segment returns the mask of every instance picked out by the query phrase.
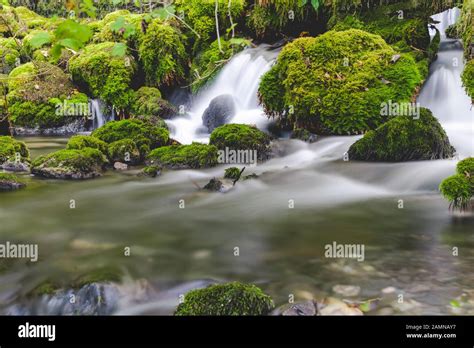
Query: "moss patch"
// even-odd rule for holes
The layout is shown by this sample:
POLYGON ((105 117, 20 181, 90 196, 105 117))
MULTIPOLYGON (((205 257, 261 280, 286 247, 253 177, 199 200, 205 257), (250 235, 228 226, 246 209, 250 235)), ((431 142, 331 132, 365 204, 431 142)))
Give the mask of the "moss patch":
POLYGON ((67 150, 81 150, 85 148, 91 148, 96 149, 100 151, 104 154, 107 154, 108 146, 105 142, 95 137, 81 135, 77 135, 70 138, 67 144, 67 150))
POLYGON ((274 307, 272 299, 256 286, 234 282, 226 284, 210 286, 204 289, 193 290, 187 293, 185 297, 184 302, 179 305, 175 313, 178 316, 244 316, 248 315, 253 316, 268 314, 274 307))
POLYGON ((150 153, 148 157, 148 160, 163 167, 173 169, 197 169, 215 166, 217 163, 217 149, 215 146, 196 143, 189 145, 175 145, 158 148, 150 153))

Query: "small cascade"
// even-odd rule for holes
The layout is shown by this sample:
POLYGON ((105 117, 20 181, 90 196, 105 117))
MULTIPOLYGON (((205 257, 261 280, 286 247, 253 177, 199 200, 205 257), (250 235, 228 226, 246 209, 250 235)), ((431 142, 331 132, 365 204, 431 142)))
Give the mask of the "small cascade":
POLYGON ((169 126, 172 131, 172 137, 184 144, 188 144, 194 141, 207 142, 209 137, 207 130, 203 128, 202 117, 204 112, 214 98, 226 94, 231 95, 234 99, 236 108, 236 112, 230 123, 256 124, 259 128, 264 128, 268 122, 258 102, 257 94, 261 76, 268 71, 276 58, 278 54, 278 50, 270 50, 267 45, 258 46, 260 47, 248 49, 238 54, 228 62, 212 83, 200 93, 195 98, 188 115, 168 121, 169 126))
POLYGON ((89 101, 90 103, 92 115, 92 130, 99 128, 106 124, 106 123, 115 119, 115 113, 114 109, 107 106, 104 102, 99 99, 93 99, 89 101))

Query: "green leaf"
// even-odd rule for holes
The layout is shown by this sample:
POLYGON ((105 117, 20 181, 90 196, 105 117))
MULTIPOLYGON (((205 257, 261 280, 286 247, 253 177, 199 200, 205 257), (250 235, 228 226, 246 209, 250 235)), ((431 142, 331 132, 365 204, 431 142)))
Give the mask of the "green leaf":
POLYGON ((65 39, 59 40, 58 43, 59 44, 64 47, 69 48, 75 51, 78 51, 82 47, 82 43, 79 41, 75 39, 71 38, 67 38, 65 39))
POLYGON ((80 5, 80 11, 87 14, 88 17, 95 18, 96 16, 96 8, 94 5, 93 0, 82 0, 81 4, 80 5))
POLYGON ((315 11, 317 11, 320 5, 319 0, 311 0, 311 4, 313 7, 315 11))
POLYGON ((243 46, 246 47, 251 45, 251 41, 243 38, 232 38, 228 41, 233 45, 239 46, 243 46))
POLYGON ((459 301, 455 300, 451 300, 450 303, 451 306, 455 308, 457 308, 461 307, 461 305, 459 301))
POLYGON ((114 32, 118 32, 123 29, 126 23, 125 18, 121 16, 122 17, 118 17, 110 26, 110 29, 114 32))
POLYGON ((168 6, 156 9, 152 12, 153 19, 154 18, 156 18, 162 20, 166 20, 175 15, 176 11, 175 7, 174 5, 170 5, 168 6))
POLYGON ((124 57, 125 56, 127 51, 127 47, 126 44, 122 43, 116 43, 113 48, 111 52, 112 56, 120 57, 124 57))
POLYGON ((37 49, 47 44, 51 43, 53 38, 51 34, 47 32, 39 32, 34 35, 33 36, 29 41, 30 46, 34 49, 37 49))
POLYGON ((90 40, 93 34, 92 30, 88 26, 74 21, 75 20, 68 19, 60 24, 55 31, 55 35, 57 40, 68 39, 73 39, 80 42, 82 44, 84 44, 90 40))

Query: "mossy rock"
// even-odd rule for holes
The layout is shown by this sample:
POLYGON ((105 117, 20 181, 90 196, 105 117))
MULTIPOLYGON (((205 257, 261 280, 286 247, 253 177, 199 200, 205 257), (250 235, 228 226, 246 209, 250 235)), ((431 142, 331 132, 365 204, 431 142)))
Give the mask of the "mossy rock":
POLYGON ((474 193, 472 184, 465 175, 459 174, 455 174, 443 180, 439 188, 442 194, 450 203, 450 207, 454 209, 465 210, 469 207, 472 198, 474 193))
POLYGON ((257 158, 260 160, 264 160, 268 158, 270 154, 270 145, 271 139, 269 135, 252 126, 239 124, 227 124, 217 128, 211 133, 210 140, 210 144, 216 146, 220 150, 225 151, 226 149, 238 151, 244 151, 253 150, 257 151, 257 158))
POLYGON ((474 104, 474 59, 471 59, 470 61, 466 63, 464 70, 461 77, 462 77, 463 86, 465 87, 467 93, 471 98, 474 104))
POLYGON ((133 141, 139 150, 142 157, 144 158, 149 151, 159 147, 167 145, 169 142, 169 131, 164 128, 156 126, 148 122, 136 119, 126 119, 128 120, 115 121, 109 122, 100 128, 93 131, 92 136, 104 141, 109 144, 125 139, 129 139, 133 141))
POLYGON ((87 103, 87 97, 75 89, 69 78, 60 68, 45 62, 40 62, 36 61, 27 63, 15 68, 9 75, 8 84, 9 91, 8 96, 8 110, 11 122, 16 126, 34 128, 38 127, 43 128, 59 127, 70 123, 85 115, 63 112, 61 109, 65 102, 73 104, 77 102, 87 103))
POLYGON ((149 25, 145 35, 144 34, 139 47, 139 57, 144 69, 147 81, 152 86, 158 87, 163 86, 171 86, 184 81, 187 73, 187 64, 188 58, 186 49, 184 45, 182 35, 178 29, 168 23, 165 23, 159 20, 154 20, 149 25))
POLYGON ((129 139, 122 139, 109 144, 108 149, 108 156, 111 162, 119 162, 128 164, 133 165, 139 164, 141 161, 141 157, 140 152, 137 146, 133 140, 129 139))
POLYGON ((1 173, 0 171, 0 192, 5 191, 11 191, 20 189, 25 187, 26 186, 25 182, 13 174, 1 173))
POLYGON ((154 178, 161 174, 162 167, 155 165, 149 165, 151 166, 147 166, 142 169, 142 175, 154 178))
POLYGON ((14 7, 4 5, 0 5, 0 16, 3 18, 0 21, 0 36, 22 38, 27 34, 30 29, 38 28, 46 23, 47 19, 39 15, 25 7, 24 6, 14 7))
POLYGON ((317 37, 297 39, 284 47, 272 69, 263 76, 259 89, 259 95, 268 116, 288 120, 297 128, 304 128, 316 134, 358 134, 377 127, 386 120, 380 113, 380 105, 388 100, 396 102, 409 102, 422 78, 415 61, 410 55, 403 54, 393 63, 393 58, 398 53, 379 36, 355 29, 343 31, 331 31, 317 37))
POLYGON ((217 149, 215 146, 196 143, 189 145, 175 145, 162 147, 154 150, 149 154, 148 159, 149 162, 169 169, 197 169, 211 167, 217 165, 217 149))
POLYGON ((12 137, 8 136, 0 136, 0 165, 4 164, 5 162, 14 161, 19 158, 23 162, 29 162, 30 158, 30 154, 28 149, 25 143, 17 140, 12 137))
POLYGON ((203 289, 193 290, 187 293, 185 296, 184 302, 179 305, 175 313, 176 316, 259 316, 268 314, 274 307, 272 299, 256 286, 235 282, 232 283, 213 285, 203 289))
POLYGON ((99 150, 91 148, 85 148, 81 150, 62 150, 46 155, 40 157, 33 161, 31 170, 33 174, 46 178, 80 180, 94 178, 102 175, 102 172, 105 166, 108 162, 104 154, 99 150))
POLYGON ((139 117, 145 119, 151 119, 158 117, 163 119, 167 119, 177 114, 177 109, 170 103, 163 99, 161 93, 158 89, 151 87, 142 87, 137 91, 136 91, 134 104, 133 105, 132 113, 135 117, 139 117))
POLYGON ((134 103, 134 93, 131 87, 132 79, 136 71, 137 67, 136 63, 132 55, 127 54, 123 57, 114 55, 113 51, 116 43, 112 42, 103 42, 105 43, 94 44, 86 46, 78 55, 73 57, 69 62, 69 70, 72 75, 74 82, 88 90, 91 95, 104 101, 114 105, 117 109, 127 109, 134 103))
POLYGON ((0 57, 2 57, 0 60, 0 74, 8 74, 16 67, 18 62, 20 58, 19 48, 16 42, 13 38, 4 38, 0 37, 0 57))
POLYGON ((429 160, 451 158, 454 154, 455 150, 450 144, 448 137, 436 118, 432 114, 430 110, 421 107, 419 118, 411 116, 396 116, 375 130, 370 131, 365 134, 363 138, 359 140, 350 147, 348 152, 350 160, 395 162, 421 160, 429 160))
POLYGON ((119 269, 115 267, 101 267, 101 268, 88 272, 80 276, 73 282, 72 286, 77 289, 90 284, 97 283, 112 282, 116 282, 116 283, 120 282, 123 276, 123 272, 119 269))
POLYGON ((145 18, 146 14, 131 13, 127 10, 118 10, 105 16, 103 20, 93 23, 89 25, 95 33, 93 39, 93 41, 97 43, 104 42, 125 42, 131 47, 135 49, 138 47, 139 43, 143 36, 142 27, 142 22, 145 18), (116 27, 121 27, 117 31, 116 27))
POLYGON ((100 151, 104 154, 108 154, 108 144, 105 142, 95 137, 83 135, 75 135, 69 139, 66 149, 71 150, 81 150, 85 148, 91 148, 96 149, 100 151))

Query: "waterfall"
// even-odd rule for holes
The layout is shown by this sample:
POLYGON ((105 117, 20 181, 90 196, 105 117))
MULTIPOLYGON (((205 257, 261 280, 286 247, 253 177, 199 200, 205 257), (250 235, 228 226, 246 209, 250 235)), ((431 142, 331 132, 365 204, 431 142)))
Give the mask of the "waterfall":
MULTIPOLYGON (((445 37, 445 30, 451 25, 455 24, 460 15, 460 9, 456 7, 455 8, 436 14, 430 17, 434 20, 440 23, 434 25, 440 31, 441 37, 445 37)), ((433 36, 432 37, 436 34, 436 30, 431 28, 429 28, 430 36, 433 36)))
POLYGON ((269 50, 267 45, 258 46, 260 47, 248 49, 238 54, 231 59, 220 72, 212 83, 196 96, 187 115, 178 117, 167 122, 172 132, 172 137, 184 144, 188 144, 194 141, 207 142, 209 135, 202 125, 202 116, 212 99, 223 94, 228 94, 233 96, 236 104, 236 115, 231 119, 230 123, 254 124, 263 129, 267 125, 268 121, 258 103, 257 94, 260 79, 263 74, 268 71, 276 58, 278 52, 269 50))
POLYGON ((92 115, 91 114, 92 122, 92 128, 93 130, 101 127, 108 122, 115 119, 115 113, 113 109, 110 111, 108 106, 103 102, 99 99, 93 99, 89 101, 90 103, 92 115))
POLYGON ((439 52, 436 60, 431 64, 429 77, 425 83, 418 98, 420 105, 424 107, 429 108, 438 119, 447 133, 452 144, 456 149, 459 156, 462 158, 474 155, 474 112, 471 105, 471 99, 467 94, 462 84, 461 75, 464 68, 463 48, 462 44, 459 40, 446 38, 443 31, 450 25, 455 23, 459 15, 459 11, 457 8, 432 16, 432 18, 440 22, 436 26, 442 34, 439 52))

